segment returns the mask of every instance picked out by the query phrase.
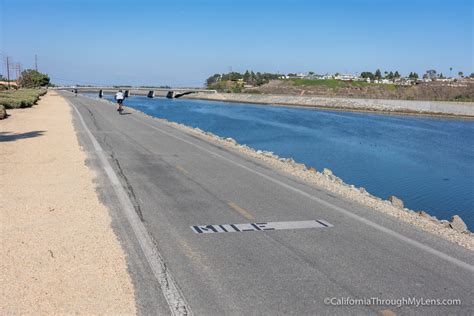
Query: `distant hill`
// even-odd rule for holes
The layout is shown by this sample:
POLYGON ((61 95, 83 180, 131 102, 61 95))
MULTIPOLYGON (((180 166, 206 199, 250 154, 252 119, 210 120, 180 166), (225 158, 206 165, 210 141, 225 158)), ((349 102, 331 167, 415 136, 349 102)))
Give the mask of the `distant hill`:
POLYGON ((285 79, 283 80, 272 80, 258 87, 252 87, 244 88, 239 92, 250 93, 281 94, 290 95, 320 96, 329 97, 342 97, 365 98, 388 99, 423 100, 437 100, 474 102, 474 80, 468 79, 452 84, 448 84, 444 82, 432 82, 406 86, 391 84, 379 84, 356 81, 344 81, 331 79, 323 80, 297 79, 285 79))

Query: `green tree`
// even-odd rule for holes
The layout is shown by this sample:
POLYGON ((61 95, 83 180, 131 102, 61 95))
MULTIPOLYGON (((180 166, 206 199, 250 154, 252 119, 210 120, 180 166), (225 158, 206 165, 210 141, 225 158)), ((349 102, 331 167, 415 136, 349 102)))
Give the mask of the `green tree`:
POLYGON ((474 78, 474 73, 471 73, 469 77, 472 78, 474 78))
POLYGON ((243 78, 244 82, 247 83, 251 83, 251 75, 249 71, 248 70, 244 73, 243 78))
POLYGON ((459 71, 458 74, 459 77, 463 77, 463 75, 464 75, 462 71, 459 71))
POLYGON ((382 74, 380 70, 381 69, 377 69, 375 72, 374 77, 374 79, 378 80, 382 79, 382 74))
POLYGON ((220 74, 215 74, 206 79, 206 84, 208 87, 216 83, 220 80, 221 76, 220 74))
POLYGON ((437 74, 436 70, 432 69, 428 70, 426 72, 426 78, 431 79, 436 79, 436 74, 437 74))
POLYGON ((368 78, 372 80, 374 80, 375 77, 373 73, 367 71, 363 71, 365 72, 362 72, 360 76, 363 78, 367 79, 368 78))
POLYGON ((398 71, 395 71, 394 76, 394 78, 400 78, 401 76, 398 71))
POLYGON ((259 71, 258 73, 257 71, 256 76, 255 84, 258 86, 262 85, 264 82, 262 75, 259 71))
POLYGON ((19 85, 22 87, 28 88, 32 88, 41 87, 49 85, 50 81, 50 79, 48 75, 39 72, 35 70, 29 69, 27 69, 22 72, 20 77, 19 80, 19 85))

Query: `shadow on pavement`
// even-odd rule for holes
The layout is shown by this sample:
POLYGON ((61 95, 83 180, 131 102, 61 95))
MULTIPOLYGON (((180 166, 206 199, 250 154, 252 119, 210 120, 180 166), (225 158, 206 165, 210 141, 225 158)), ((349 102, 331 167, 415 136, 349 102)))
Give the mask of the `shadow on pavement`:
POLYGON ((46 132, 44 131, 30 131, 32 132, 21 133, 15 134, 17 133, 4 132, 0 132, 0 142, 8 142, 15 141, 21 139, 31 138, 41 136, 46 132))

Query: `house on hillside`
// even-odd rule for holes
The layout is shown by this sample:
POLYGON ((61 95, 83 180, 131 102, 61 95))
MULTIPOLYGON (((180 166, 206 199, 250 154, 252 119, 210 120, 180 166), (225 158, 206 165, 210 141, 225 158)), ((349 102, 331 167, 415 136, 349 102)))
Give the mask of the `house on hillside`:
POLYGON ((303 73, 290 73, 285 77, 288 79, 301 79, 306 77, 307 76, 303 73))
POLYGON ((350 74, 338 74, 335 78, 336 80, 349 81, 353 81, 358 80, 358 77, 354 75, 350 74))

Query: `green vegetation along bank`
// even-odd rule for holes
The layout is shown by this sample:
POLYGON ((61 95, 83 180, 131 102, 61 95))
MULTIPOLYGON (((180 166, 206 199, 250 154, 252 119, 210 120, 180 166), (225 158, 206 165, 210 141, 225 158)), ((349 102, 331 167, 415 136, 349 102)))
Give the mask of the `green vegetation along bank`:
POLYGON ((0 119, 3 119, 7 116, 6 109, 26 108, 33 106, 38 101, 40 97, 46 94, 47 90, 45 89, 20 89, 18 90, 14 90, 0 91, 0 119))
POLYGON ((7 116, 6 110, 5 109, 3 105, 0 105, 0 120, 6 118, 7 116))
POLYGON ((244 89, 240 92, 258 94, 274 94, 298 96, 331 97, 352 98, 383 99, 406 100, 443 101, 474 102, 474 81, 468 80, 462 83, 449 84, 442 82, 434 82, 411 85, 383 84, 379 83, 371 83, 360 81, 344 81, 331 79, 323 80, 297 79, 286 79, 284 80, 273 80, 268 83, 261 86, 244 89))

